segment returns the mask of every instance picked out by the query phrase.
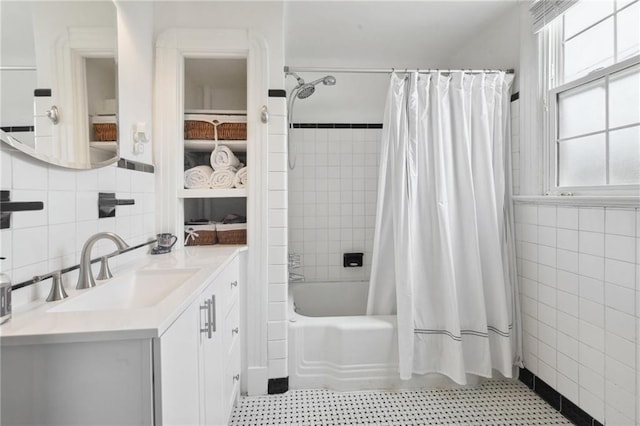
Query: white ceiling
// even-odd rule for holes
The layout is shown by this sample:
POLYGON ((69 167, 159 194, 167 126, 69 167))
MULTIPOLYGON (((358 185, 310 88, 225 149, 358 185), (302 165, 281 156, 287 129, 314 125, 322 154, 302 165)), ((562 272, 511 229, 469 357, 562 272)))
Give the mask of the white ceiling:
POLYGON ((516 0, 473 1, 457 1, 449 0, 423 1, 289 1, 285 3, 285 64, 299 66, 414 67, 428 63, 431 67, 444 66, 449 58, 475 34, 518 5, 516 0))

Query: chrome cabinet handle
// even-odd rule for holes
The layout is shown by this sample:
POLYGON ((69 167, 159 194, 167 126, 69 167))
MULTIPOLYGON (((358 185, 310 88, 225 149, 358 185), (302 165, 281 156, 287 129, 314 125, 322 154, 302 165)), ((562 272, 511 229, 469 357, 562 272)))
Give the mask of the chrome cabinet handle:
POLYGON ((207 333, 207 338, 211 339, 212 335, 211 318, 215 316, 212 315, 211 300, 205 300, 204 305, 201 305, 200 308, 201 311, 205 311, 206 318, 204 324, 204 328, 200 326, 200 333, 207 333))
POLYGON ((238 286, 238 281, 236 280, 234 282, 233 280, 230 284, 232 289, 233 288, 238 286))
POLYGON ((239 327, 235 327, 235 328, 231 330, 232 334, 232 335, 240 333, 239 332, 239 327))
POLYGON ((210 325, 212 332, 216 332, 216 314, 215 299, 215 295, 212 295, 210 301, 211 316, 210 325))

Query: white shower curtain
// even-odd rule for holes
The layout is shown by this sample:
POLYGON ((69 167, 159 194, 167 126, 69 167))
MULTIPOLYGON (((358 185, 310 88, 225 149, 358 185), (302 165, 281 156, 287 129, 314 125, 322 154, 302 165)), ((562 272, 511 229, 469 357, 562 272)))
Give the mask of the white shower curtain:
POLYGON ((439 73, 423 74, 411 73, 404 77, 392 74, 389 88, 383 128, 376 226, 367 314, 397 314, 400 369, 400 378, 409 379, 412 374, 441 373, 461 384, 467 383, 467 373, 490 378, 494 369, 509 378, 521 358, 515 322, 517 305, 512 224, 510 220, 505 164, 508 160, 509 94, 512 76, 503 73, 469 74, 455 72, 446 76, 439 73))

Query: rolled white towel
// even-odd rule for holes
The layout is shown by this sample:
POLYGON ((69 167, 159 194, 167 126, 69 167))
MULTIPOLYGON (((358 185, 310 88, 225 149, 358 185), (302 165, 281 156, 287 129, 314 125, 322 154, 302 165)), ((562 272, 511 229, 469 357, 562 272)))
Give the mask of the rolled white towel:
POLYGON ((211 175, 213 174, 213 169, 209 166, 205 165, 201 165, 193 168, 189 169, 184 172, 184 184, 185 188, 189 189, 202 188, 209 188, 211 175))
POLYGON ((214 170, 222 170, 237 169, 241 163, 238 159, 229 148, 223 145, 217 145, 213 152, 211 153, 210 160, 211 165, 214 170))
POLYGON ((212 173, 209 182, 209 187, 215 189, 219 189, 232 188, 233 186, 235 175, 235 170, 217 170, 212 173))
POLYGON ((245 188, 247 183, 247 167, 243 167, 237 171, 234 177, 234 184, 233 182, 234 187, 239 188, 245 188))

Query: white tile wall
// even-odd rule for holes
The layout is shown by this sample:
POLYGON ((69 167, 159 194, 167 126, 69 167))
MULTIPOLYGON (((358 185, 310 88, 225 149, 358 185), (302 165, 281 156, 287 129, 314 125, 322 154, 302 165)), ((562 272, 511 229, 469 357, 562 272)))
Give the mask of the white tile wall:
MULTIPOLYGON (((19 283, 30 279, 34 276, 79 263, 80 252, 84 243, 89 236, 100 231, 115 231, 130 245, 138 244, 153 237, 155 229, 155 179, 153 174, 118 168, 114 165, 102 169, 78 171, 49 165, 30 158, 21 153, 0 150, 0 163, 2 167, 0 189, 11 190, 11 199, 15 201, 43 201, 45 206, 42 211, 12 213, 12 227, 0 231, 0 255, 8 258, 0 263, 1 271, 9 275, 13 283, 19 283), (136 205, 117 207, 116 218, 98 219, 97 201, 99 189, 108 192, 115 192, 119 198, 133 198, 136 205)), ((51 283, 48 279, 42 283, 26 287, 13 293, 13 303, 15 307, 47 296, 51 283)), ((145 253, 145 248, 111 259, 111 268, 117 268, 119 263, 145 253)), ((110 242, 101 242, 94 247, 93 257, 113 251, 114 247, 110 242)), ((62 276, 66 287, 75 286, 77 275, 75 270, 62 276)))
POLYGON ((269 102, 269 110, 272 118, 269 127, 269 142, 268 163, 269 179, 268 224, 269 246, 268 263, 269 267, 268 276, 268 301, 269 305, 267 334, 268 374, 268 378, 282 378, 288 376, 287 333, 288 328, 287 315, 287 284, 288 280, 287 269, 288 233, 288 193, 286 143, 286 110, 286 98, 270 97, 269 102))
POLYGON ((517 203, 516 208, 516 236, 523 316, 525 366, 603 424, 635 425, 640 419, 638 396, 640 345, 638 338, 640 323, 640 255, 640 209, 629 208, 557 206, 517 203))
POLYGON ((297 154, 295 169, 289 172, 289 252, 301 254, 303 267, 295 271, 305 276, 306 281, 339 281, 368 280, 370 275, 377 195, 378 154, 381 134, 381 129, 292 129, 292 136, 297 154), (343 268, 343 255, 347 252, 364 252, 364 268, 343 268))
POLYGON ((510 103, 511 113, 511 149, 512 181, 512 193, 516 195, 520 194, 520 166, 521 158, 519 124, 520 112, 520 99, 514 101, 510 103))

